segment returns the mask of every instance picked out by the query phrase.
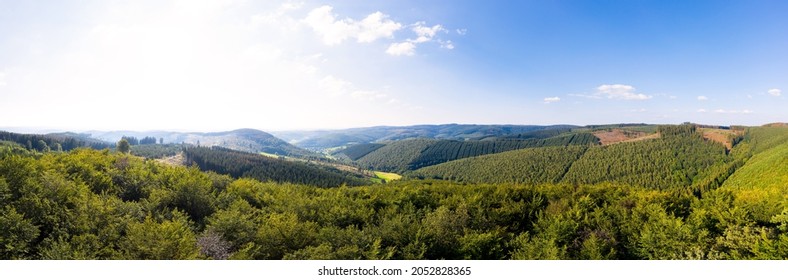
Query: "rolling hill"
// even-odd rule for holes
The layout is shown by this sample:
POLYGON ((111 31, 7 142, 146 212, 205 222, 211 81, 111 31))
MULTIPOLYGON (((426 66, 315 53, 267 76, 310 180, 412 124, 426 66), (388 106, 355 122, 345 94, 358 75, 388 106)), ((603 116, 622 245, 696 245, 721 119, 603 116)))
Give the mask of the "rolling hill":
POLYGON ((178 144, 182 143, 209 147, 216 146, 247 152, 256 153, 262 152, 271 154, 304 158, 315 157, 313 158, 322 157, 320 154, 303 149, 290 144, 268 133, 259 130, 251 129, 238 129, 233 131, 204 133, 192 132, 187 133, 179 132, 155 131, 144 132, 126 131, 112 131, 108 132, 94 131, 87 132, 97 138, 114 142, 119 140, 124 136, 128 136, 140 138, 147 137, 161 138, 166 143, 174 143, 178 144))
POLYGON ((742 167, 737 170, 721 185, 720 190, 731 192, 735 199, 733 204, 756 213, 754 218, 761 223, 771 222, 772 218, 782 213, 788 206, 788 126, 767 126, 765 127, 751 128, 748 137, 751 145, 744 148, 749 148, 753 154, 742 167))
POLYGON ((421 156, 421 152, 430 146, 440 142, 440 140, 430 139, 409 139, 407 140, 395 141, 377 149, 358 159, 356 162, 359 166, 373 170, 379 170, 389 172, 396 172, 400 173, 404 171, 408 170, 409 164, 415 161, 421 156))
POLYGON ((532 131, 556 129, 571 129, 579 126, 565 125, 539 126, 535 125, 483 125, 461 124, 444 124, 442 125, 427 125, 405 126, 400 127, 386 126, 337 130, 311 131, 292 131, 272 132, 276 136, 300 147, 318 151, 334 148, 366 143, 376 143, 416 138, 459 140, 478 139, 507 135, 527 133, 532 131))
POLYGON ((19 144, 29 150, 45 151, 46 150, 59 150, 66 151, 81 147, 90 147, 96 149, 108 148, 114 146, 114 142, 107 142, 97 139, 92 138, 86 134, 79 134, 67 132, 63 133, 37 134, 24 134, 2 131, 0 131, 0 140, 12 142, 19 144))
MULTIPOLYGON (((784 259, 788 258, 788 143, 788 127, 747 127, 730 149, 703 135, 707 127, 684 125, 657 127, 659 138, 599 145, 574 145, 528 148, 455 160, 410 172, 404 181, 391 174, 378 174, 385 185, 327 166, 293 158, 269 157, 217 147, 180 146, 198 168, 166 164, 112 150, 76 149, 69 151, 48 151, 0 140, 0 230, 0 259, 427 259, 784 259)), ((463 142, 429 139, 412 139, 359 148, 357 156, 395 147, 412 160, 435 143, 455 145, 463 142)), ((150 153, 159 154, 178 147, 161 145, 150 153)), ((554 137, 518 139, 518 141, 543 141, 554 137)), ((486 139, 473 144, 501 140, 486 139)))
POLYGON ((369 184, 370 181, 360 176, 323 165, 310 164, 303 162, 290 161, 218 147, 192 147, 185 147, 183 154, 187 164, 196 164, 202 171, 212 171, 238 178, 244 177, 257 179, 264 182, 269 181, 284 183, 294 183, 324 187, 334 187, 342 185, 348 185, 355 186, 369 184))
POLYGON ((350 159, 358 155, 357 151, 366 148, 372 150, 355 160, 355 163, 364 168, 400 173, 464 158, 497 153, 527 148, 557 146, 581 145, 585 146, 598 144, 599 139, 587 132, 566 132, 562 134, 549 133, 539 134, 543 136, 554 136, 547 138, 487 138, 483 140, 467 140, 463 141, 453 140, 413 139, 390 142, 382 146, 370 146, 370 144, 361 144, 362 146, 353 146, 337 152, 341 154, 347 153, 350 159))
POLYGON ((423 179, 443 179, 468 183, 501 183, 532 184, 555 183, 560 182, 562 178, 573 162, 580 158, 588 148, 587 146, 568 146, 564 147, 554 147, 530 148, 471 158, 462 159, 419 169, 409 175, 413 177, 423 179))
MULTIPOLYGON (((727 167, 736 160, 722 144, 703 139, 702 135, 691 125, 661 127, 660 138, 601 146, 588 147, 580 157, 574 158, 570 149, 566 152, 572 160, 570 164, 554 166, 552 160, 547 155, 536 152, 541 150, 514 151, 449 162, 416 170, 412 176, 419 178, 436 178, 474 182, 527 182, 531 183, 552 182, 536 179, 545 174, 563 173, 560 181, 573 184, 593 184, 603 182, 615 182, 650 188, 674 188, 689 187, 711 176, 720 176, 726 178, 729 173, 723 174, 714 173, 719 169, 727 167), (526 164, 522 169, 512 168, 519 163, 526 164), (528 165, 528 162, 542 163, 528 165)), ((560 154, 558 150, 548 150, 560 154)))

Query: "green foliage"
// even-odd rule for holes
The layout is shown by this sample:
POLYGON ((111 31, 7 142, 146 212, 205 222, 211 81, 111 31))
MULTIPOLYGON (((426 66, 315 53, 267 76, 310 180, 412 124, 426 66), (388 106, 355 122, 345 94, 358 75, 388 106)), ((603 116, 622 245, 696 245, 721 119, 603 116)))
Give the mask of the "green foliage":
POLYGON ((719 144, 703 140, 700 134, 694 133, 694 126, 677 126, 675 127, 661 127, 662 137, 658 139, 621 143, 613 145, 591 148, 578 160, 571 167, 564 178, 565 182, 580 184, 596 183, 608 181, 620 182, 643 187, 660 189, 677 188, 685 188, 707 176, 710 168, 734 161, 727 154, 725 147, 719 144))
POLYGON ((303 158, 308 158, 319 157, 319 154, 297 147, 278 138, 268 133, 253 129, 239 129, 234 131, 210 133, 192 134, 189 135, 196 139, 196 143, 199 147, 200 139, 202 139, 203 144, 220 146, 226 148, 252 153, 258 153, 262 152, 282 156, 289 156, 303 158))
POLYGON ((216 199, 213 193, 212 184, 211 180, 206 175, 195 168, 187 169, 167 169, 162 172, 160 176, 161 184, 165 187, 157 189, 152 192, 149 200, 158 210, 169 209, 177 209, 186 213, 192 220, 201 224, 204 218, 212 214, 215 210, 216 199))
POLYGON ((701 237, 694 234, 691 228, 683 223, 681 219, 668 215, 660 205, 649 204, 635 209, 632 215, 640 219, 639 223, 641 226, 640 234, 635 237, 635 251, 638 255, 648 259, 676 259, 686 250, 689 244, 693 244, 693 238, 701 237))
POLYGON ((574 161, 581 157, 588 148, 584 146, 569 146, 565 147, 553 147, 526 149, 454 161, 417 170, 410 175, 414 177, 443 179, 474 183, 515 183, 528 184, 555 183, 560 181, 566 171, 574 161))
POLYGON ((427 139, 409 139, 389 143, 364 156, 356 161, 362 167, 374 170, 379 170, 388 172, 401 173, 408 169, 408 164, 419 158, 421 152, 429 146, 439 142, 439 140, 427 139))
POLYGON ((195 168, 169 166, 123 154, 79 148, 65 153, 3 154, 0 163, 0 258, 6 259, 785 259, 788 255, 788 208, 785 204, 785 143, 770 144, 764 135, 782 137, 766 130, 748 136, 727 155, 724 149, 682 131, 643 145, 617 144, 605 148, 578 146, 526 149, 478 158, 492 158, 506 154, 509 162, 531 164, 517 172, 497 169, 499 173, 523 174, 534 181, 461 184, 450 180, 399 180, 385 185, 327 188, 256 180, 202 172, 195 168), (721 177, 721 186, 695 191, 696 184, 705 180, 691 179, 688 184, 662 187, 630 183, 626 176, 589 183, 561 181, 562 171, 573 168, 595 149, 616 151, 620 158, 633 161, 663 153, 691 170, 696 165, 696 178, 721 177), (722 176, 735 161, 747 162, 740 167, 734 165, 731 177, 722 176), (772 146, 757 153, 752 147, 772 146))
POLYGON ((353 174, 328 167, 299 162, 287 161, 280 159, 275 159, 260 155, 247 153, 216 147, 209 148, 201 147, 188 147, 184 149, 184 154, 188 162, 195 164, 201 169, 207 171, 212 171, 222 174, 226 174, 236 178, 245 177, 252 178, 262 181, 291 182, 326 187, 333 187, 343 185, 363 185, 368 182, 353 174))
POLYGON ((753 146, 752 153, 757 154, 770 149, 778 145, 788 142, 788 127, 753 127, 748 129, 744 139, 753 146))
POLYGON ((537 147, 562 146, 577 145, 585 146, 598 144, 599 139, 590 133, 585 132, 583 133, 571 133, 544 139, 510 140, 461 141, 444 140, 429 146, 420 153, 419 157, 408 164, 408 169, 413 170, 454 160, 489 154, 499 153, 514 150, 537 147))
POLYGON ((664 137, 679 136, 683 136, 694 135, 697 130, 696 126, 692 124, 685 124, 679 125, 663 125, 657 127, 657 131, 660 135, 664 137))
POLYGON ((553 136, 579 127, 570 125, 537 126, 531 125, 484 125, 462 124, 446 124, 442 125, 421 125, 402 127, 389 127, 383 126, 364 128, 355 128, 343 130, 321 131, 302 131, 280 132, 276 135, 288 141, 298 141, 298 146, 314 150, 321 150, 361 143, 378 143, 408 139, 423 138, 454 140, 485 139, 511 135, 525 134, 536 131, 546 131, 555 130, 559 133, 547 133, 553 136))
POLYGON ((33 153, 21 145, 17 143, 8 141, 0 140, 0 159, 12 155, 32 155, 33 153))
POLYGON ((22 214, 16 212, 14 208, 6 206, 0 214, 0 259, 8 259, 24 257, 31 251, 30 245, 38 237, 39 231, 37 227, 30 221, 24 218, 22 214))
POLYGON ((174 156, 183 150, 183 145, 177 144, 154 144, 135 145, 130 154, 150 159, 155 159, 174 156))
POLYGON ((22 134, 0 131, 0 141, 14 142, 20 145, 24 148, 30 151, 36 151, 43 152, 48 151, 52 148, 59 146, 61 150, 66 150, 66 151, 82 147, 90 147, 96 149, 110 148, 110 144, 96 139, 89 138, 89 135, 84 135, 71 133, 49 134, 45 135, 33 134, 22 134))
POLYGON ((740 168, 722 185, 723 189, 735 191, 736 205, 747 209, 756 215, 755 219, 760 222, 767 222, 774 216, 780 213, 783 209, 788 208, 788 182, 788 147, 788 142, 759 153, 750 158, 744 166, 740 168))
POLYGON ((403 172, 407 170, 413 170, 446 162, 460 159, 521 149, 539 147, 579 145, 585 146, 598 144, 599 139, 589 132, 569 133, 562 133, 568 130, 547 130, 528 133, 537 135, 524 138, 517 137, 527 137, 522 135, 516 137, 502 138, 491 138, 483 140, 468 140, 464 141, 450 140, 412 139, 393 142, 381 147, 376 148, 357 160, 357 163, 364 167, 372 169, 396 172, 403 172), (540 138, 543 134, 551 137, 540 138))
POLYGON ((384 144, 372 143, 367 143, 361 144, 354 145, 337 152, 346 155, 350 159, 355 161, 364 156, 380 148, 385 146, 384 144))
POLYGON ((123 138, 117 143, 117 147, 116 147, 118 152, 126 154, 130 152, 130 145, 129 141, 125 138, 123 138))
POLYGON ((125 259, 142 259, 165 260, 193 259, 197 257, 198 253, 198 249, 195 236, 188 224, 188 221, 184 215, 178 215, 177 211, 172 219, 159 222, 150 217, 146 217, 143 222, 134 222, 129 224, 126 231, 126 236, 121 240, 120 249, 125 259))

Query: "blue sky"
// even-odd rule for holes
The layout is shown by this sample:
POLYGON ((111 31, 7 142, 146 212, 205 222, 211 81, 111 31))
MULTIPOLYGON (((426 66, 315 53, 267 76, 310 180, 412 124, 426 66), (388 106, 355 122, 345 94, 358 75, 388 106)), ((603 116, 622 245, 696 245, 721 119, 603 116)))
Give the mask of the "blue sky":
POLYGON ((788 3, 784 1, 233 1, 0 1, 0 127, 51 128, 69 130, 107 129, 216 131, 245 127, 274 130, 450 123, 517 124, 595 124, 627 122, 733 124, 755 125, 787 121, 788 51, 788 3))

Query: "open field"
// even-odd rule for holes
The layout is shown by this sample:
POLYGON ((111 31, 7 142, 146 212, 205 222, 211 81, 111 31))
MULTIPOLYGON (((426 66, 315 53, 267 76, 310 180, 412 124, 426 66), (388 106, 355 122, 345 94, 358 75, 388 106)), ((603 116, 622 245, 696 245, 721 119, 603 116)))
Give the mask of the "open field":
POLYGON ((644 132, 637 131, 633 131, 618 129, 613 129, 611 130, 601 130, 593 132, 594 136, 600 139, 600 143, 603 145, 608 145, 628 141, 636 141, 656 138, 660 137, 656 134, 652 134, 650 135, 644 132))
POLYGON ((389 182, 394 180, 398 180, 402 178, 402 176, 398 174, 394 173, 383 172, 379 171, 374 171, 374 173, 376 176, 376 177, 381 179, 385 181, 385 182, 389 182))
POLYGON ((736 136, 740 135, 744 132, 738 131, 722 129, 701 128, 698 130, 702 132, 703 138, 709 140, 723 144, 729 151, 733 146, 732 139, 736 136))

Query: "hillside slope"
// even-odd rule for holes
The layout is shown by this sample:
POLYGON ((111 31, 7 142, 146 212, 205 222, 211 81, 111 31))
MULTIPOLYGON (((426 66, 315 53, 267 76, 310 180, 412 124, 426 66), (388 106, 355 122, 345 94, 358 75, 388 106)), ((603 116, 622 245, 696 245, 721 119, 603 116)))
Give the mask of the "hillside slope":
POLYGON ((559 129, 566 130, 579 126, 565 125, 539 126, 535 125, 485 125, 463 124, 444 124, 442 125, 426 125, 404 126, 399 127, 385 126, 339 130, 311 131, 291 131, 273 132, 276 136, 300 147, 315 150, 322 150, 365 143, 376 143, 416 138, 459 140, 478 139, 516 134, 522 134, 534 131, 559 129))
POLYGON ((2 131, 0 131, 0 140, 12 142, 16 143, 29 150, 45 151, 46 150, 57 150, 58 146, 62 151, 66 151, 81 147, 90 147, 96 149, 102 149, 114 146, 114 142, 111 143, 92 138, 88 134, 64 133, 36 134, 24 134, 2 131))
POLYGON ((529 184, 556 183, 560 181, 566 171, 588 148, 587 146, 568 146, 560 147, 529 148, 501 153, 457 160, 433 166, 423 168, 413 172, 412 177, 424 179, 442 179, 473 183, 506 183, 529 184))
POLYGON ((202 133, 194 132, 179 132, 157 131, 140 132, 132 131, 113 131, 107 132, 93 131, 89 132, 97 138, 112 142, 118 141, 123 136, 128 136, 140 138, 147 137, 153 137, 157 139, 162 139, 164 143, 187 144, 211 147, 216 146, 252 153, 258 153, 262 152, 276 155, 298 157, 320 157, 321 155, 292 145, 266 132, 253 129, 240 129, 231 131, 219 132, 202 133))
MULTIPOLYGON (((686 188, 696 185, 711 176, 717 176, 724 180, 728 174, 719 174, 723 168, 727 167, 736 160, 727 154, 726 148, 721 144, 706 140, 691 126, 671 126, 663 128, 662 138, 632 142, 625 142, 604 146, 589 146, 580 157, 574 157, 576 150, 568 148, 564 150, 543 150, 555 152, 566 151, 567 156, 534 155, 536 150, 523 151, 519 153, 509 152, 449 162, 417 170, 412 176, 427 178, 439 178, 475 182, 542 182, 532 178, 549 174, 555 174, 561 171, 563 182, 574 184, 594 184, 604 182, 614 182, 655 189, 686 188), (508 167, 524 163, 524 169, 517 169, 508 167)), ((550 180, 544 182, 554 182, 550 180)))
POLYGON ((439 142, 439 140, 429 139, 407 139, 409 140, 394 141, 367 154, 356 161, 359 166, 374 170, 399 173, 408 170, 408 165, 419 157, 422 151, 431 145, 439 142))
MULTIPOLYGON (((394 172, 404 172, 455 160, 483 155, 500 153, 514 150, 539 147, 580 145, 585 146, 598 145, 598 138, 587 132, 578 133, 564 133, 557 136, 542 139, 538 138, 490 138, 482 140, 468 140, 464 141, 450 140, 405 140, 392 142, 383 147, 379 147, 355 161, 362 167, 394 172)), ((346 150, 355 153, 356 147, 352 146, 346 150)))
POLYGON ((751 128, 750 138, 754 155, 740 168, 728 178, 720 188, 721 191, 729 191, 735 196, 734 205, 744 208, 755 214, 755 219, 763 223, 770 222, 772 218, 788 208, 788 127, 771 126, 760 128, 751 128))
POLYGON ((188 147, 184 149, 183 155, 187 163, 197 165, 202 171, 212 171, 238 178, 245 177, 252 178, 262 181, 270 181, 282 183, 294 183, 325 187, 334 187, 344 185, 360 185, 369 184, 369 181, 353 174, 329 167, 279 159, 217 147, 208 148, 204 147, 188 147))

